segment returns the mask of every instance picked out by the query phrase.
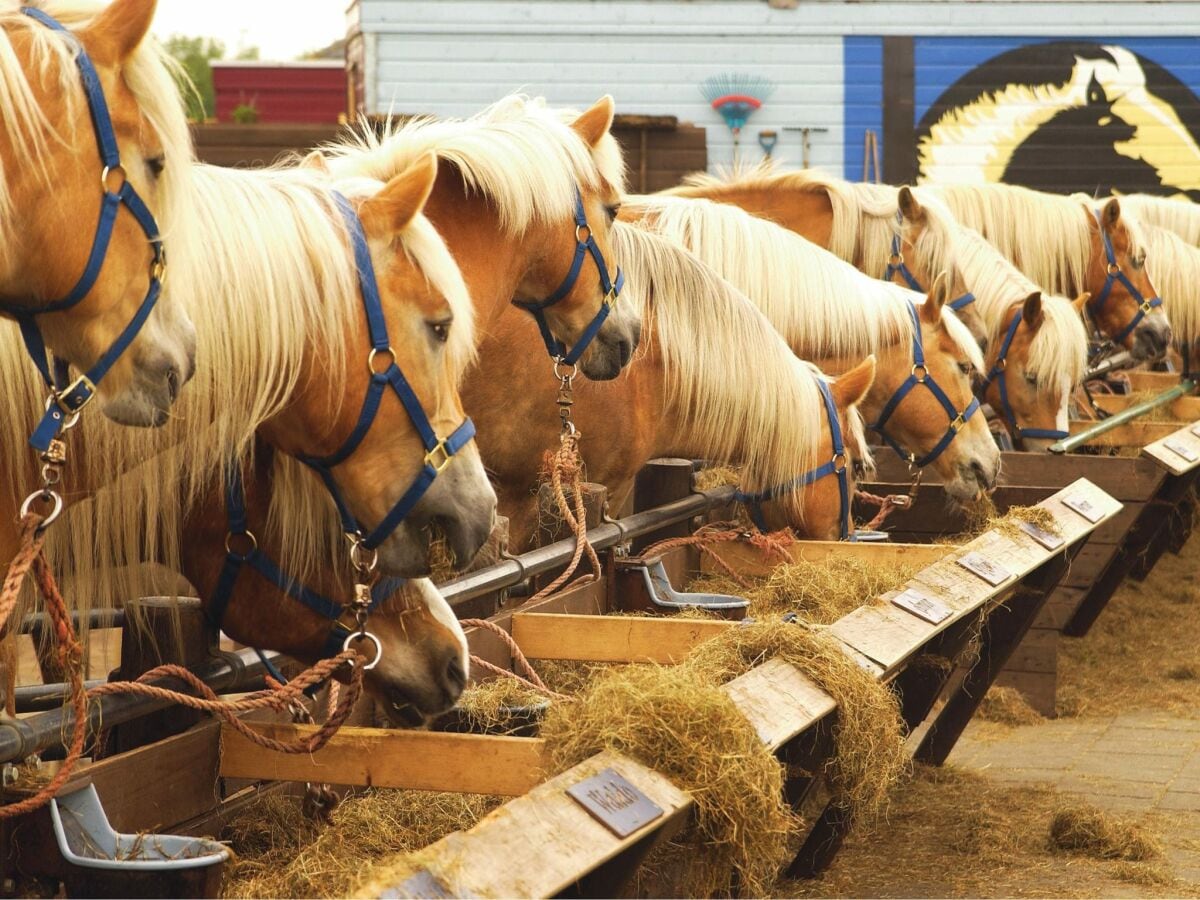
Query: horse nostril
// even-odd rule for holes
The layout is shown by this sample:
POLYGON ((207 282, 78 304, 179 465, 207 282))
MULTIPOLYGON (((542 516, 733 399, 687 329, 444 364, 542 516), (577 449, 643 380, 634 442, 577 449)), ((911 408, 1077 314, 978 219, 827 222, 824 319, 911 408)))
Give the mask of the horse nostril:
POLYGON ((176 368, 172 366, 165 375, 169 400, 172 404, 177 399, 181 386, 180 374, 176 368))
POLYGON ((977 481, 981 486, 986 487, 990 485, 991 481, 983 464, 977 460, 971 462, 971 468, 977 481))
POLYGON ((459 657, 456 655, 449 660, 446 670, 446 678, 447 682, 455 693, 461 693, 465 687, 467 682, 467 677, 462 663, 459 657))

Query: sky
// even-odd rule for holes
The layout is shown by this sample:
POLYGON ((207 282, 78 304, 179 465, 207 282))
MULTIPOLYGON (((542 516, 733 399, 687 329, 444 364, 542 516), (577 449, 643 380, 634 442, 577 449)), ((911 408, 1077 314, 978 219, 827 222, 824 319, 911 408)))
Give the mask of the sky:
POLYGON ((152 32, 162 40, 174 34, 215 37, 224 43, 230 56, 243 47, 258 46, 263 60, 292 59, 306 51, 322 47, 344 36, 346 0, 159 0, 152 32))

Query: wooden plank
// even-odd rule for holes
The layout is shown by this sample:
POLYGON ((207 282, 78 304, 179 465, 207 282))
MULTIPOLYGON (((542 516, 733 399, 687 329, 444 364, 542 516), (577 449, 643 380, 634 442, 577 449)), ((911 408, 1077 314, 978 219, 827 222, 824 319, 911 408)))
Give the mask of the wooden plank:
POLYGON ((760 738, 771 750, 776 750, 836 710, 837 703, 813 681, 793 666, 774 657, 722 686, 754 727, 760 738))
MULTIPOLYGON (((1142 448, 1142 455, 1152 459, 1174 475, 1183 475, 1200 467, 1200 421, 1193 421, 1168 435, 1160 438, 1142 448), (1171 447, 1178 447, 1183 452, 1178 452, 1171 447), (1194 456, 1191 460, 1186 457, 1189 453, 1194 456)), ((1194 399, 1200 404, 1200 398, 1188 398, 1194 399)))
MULTIPOLYGON (((848 614, 830 627, 830 632, 881 666, 890 675, 933 636, 1002 594, 1020 579, 1063 551, 1049 551, 1022 532, 1010 537, 990 530, 919 573, 904 586, 938 601, 952 611, 951 616, 935 625, 890 604, 865 606, 848 614), (994 587, 960 567, 956 561, 970 552, 977 552, 1010 571, 1013 575, 1006 583, 994 587)), ((1080 479, 1038 504, 1053 514, 1058 521, 1066 546, 1076 543, 1120 510, 1122 505, 1086 479, 1080 479), (1100 522, 1092 523, 1062 503, 1067 498, 1087 499, 1100 512, 1100 522)), ((885 594, 882 600, 889 601, 900 591, 885 594)))
MULTIPOLYGON (((839 559, 852 558, 880 565, 894 565, 901 564, 926 565, 934 562, 946 554, 946 548, 927 544, 885 543, 822 541, 800 541, 787 548, 787 553, 793 562, 823 563, 835 558, 839 559)), ((736 571, 746 576, 768 576, 782 561, 779 556, 747 542, 727 541, 712 545, 713 550, 736 571)), ((713 573, 723 571, 709 554, 700 554, 701 573, 713 573)))
POLYGON ((607 662, 650 662, 672 664, 681 661, 698 643, 716 636, 737 625, 726 621, 701 619, 525 613, 515 613, 512 618, 512 635, 528 658, 607 662))
MULTIPOLYGON (((677 828, 694 805, 690 796, 674 786, 667 778, 627 757, 611 752, 603 752, 543 783, 525 795, 499 807, 466 832, 453 833, 425 849, 421 855, 425 869, 444 889, 448 897, 552 897, 560 894, 601 865, 636 846, 650 834, 677 828), (624 838, 617 837, 567 794, 566 789, 609 768, 614 769, 663 810, 665 815, 624 838)), ((364 887, 363 896, 430 896, 406 891, 394 879, 364 887)))
MULTIPOLYGON (((226 725, 222 730, 221 776, 259 780, 313 781, 337 784, 515 796, 533 789, 543 777, 543 743, 540 739, 351 727, 346 725, 319 751, 313 754, 284 754, 262 749, 226 725)), ((315 726, 275 724, 255 727, 259 731, 278 740, 292 740, 314 733, 315 726)))
MULTIPOLYGON (((1176 422, 1183 423, 1192 422, 1200 418, 1200 397, 1190 396, 1185 396, 1176 399, 1166 407, 1170 412, 1170 418, 1176 422)), ((1137 403, 1144 402, 1147 398, 1139 392, 1139 396, 1131 395, 1108 395, 1098 394, 1093 397, 1096 406, 1110 413, 1117 413, 1137 403)))
POLYGON ((1057 629, 1038 627, 1031 627, 1026 635, 1015 649, 1006 664, 1005 669, 1011 671, 1042 673, 1053 673, 1057 671, 1057 656, 1059 633, 1057 629))
POLYGON ((1149 391, 1160 393, 1179 384, 1183 377, 1178 373, 1171 373, 1140 371, 1132 371, 1125 373, 1129 380, 1133 392, 1145 392, 1149 391))
MULTIPOLYGON (((1178 428, 1177 424, 1136 421, 1114 428, 1088 441, 1087 446, 1119 448, 1123 447, 1140 448, 1170 435, 1178 428)), ((1070 434, 1075 435, 1094 427, 1097 423, 1091 420, 1071 420, 1069 426, 1070 434)))

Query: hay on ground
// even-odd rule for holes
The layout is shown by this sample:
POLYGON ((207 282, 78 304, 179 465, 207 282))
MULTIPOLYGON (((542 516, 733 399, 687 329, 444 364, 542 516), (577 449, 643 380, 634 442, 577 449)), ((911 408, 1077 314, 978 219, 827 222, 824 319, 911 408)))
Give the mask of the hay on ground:
POLYGON ((1062 807, 1056 811, 1050 825, 1048 845, 1052 850, 1079 853, 1099 859, 1117 859, 1132 862, 1141 862, 1162 857, 1162 848, 1159 841, 1137 824, 1114 816, 1090 804, 1080 803, 1062 807))
POLYGON ((1014 688, 995 685, 988 690, 977 712, 978 717, 985 720, 1011 726, 1035 725, 1044 721, 1044 717, 1030 706, 1022 693, 1014 688))

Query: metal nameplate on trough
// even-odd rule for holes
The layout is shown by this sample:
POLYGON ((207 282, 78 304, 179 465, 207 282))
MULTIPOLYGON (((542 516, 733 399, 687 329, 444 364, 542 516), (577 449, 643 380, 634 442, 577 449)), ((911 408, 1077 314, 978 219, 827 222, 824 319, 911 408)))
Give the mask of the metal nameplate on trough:
POLYGON ((964 555, 957 560, 958 564, 982 579, 991 586, 996 587, 1013 577, 1012 573, 1000 564, 987 559, 977 552, 971 552, 964 555))
POLYGON ((412 875, 397 887, 381 893, 382 900, 400 900, 404 898, 422 900, 447 900, 461 896, 452 892, 428 870, 422 869, 412 875))
POLYGON ((663 815, 663 810, 634 785, 613 769, 609 767, 567 789, 567 793, 590 814, 619 838, 625 838, 663 815))
POLYGON ((1031 522, 1020 522, 1019 528, 1047 550, 1056 550, 1062 547, 1065 543, 1065 539, 1061 537, 1043 529, 1031 522))
POLYGON ((944 604, 937 600, 926 596, 910 588, 905 590, 891 600, 893 604, 936 626, 952 615, 952 610, 944 604))
POLYGON ((1162 445, 1189 463, 1193 463, 1200 459, 1199 455, 1189 447, 1177 441, 1165 440, 1162 445))
POLYGON ((1083 517, 1093 524, 1099 522, 1105 514, 1086 498, 1078 496, 1071 496, 1063 499, 1063 504, 1083 517))

